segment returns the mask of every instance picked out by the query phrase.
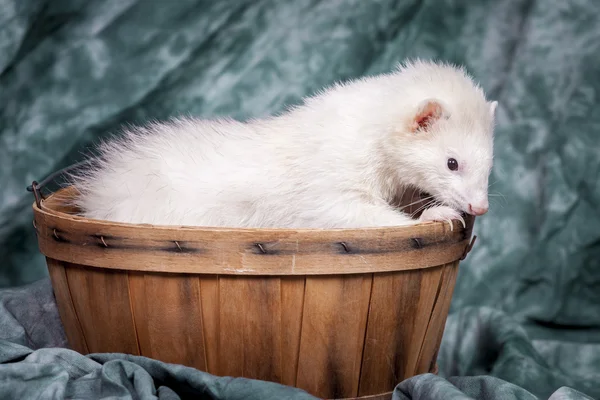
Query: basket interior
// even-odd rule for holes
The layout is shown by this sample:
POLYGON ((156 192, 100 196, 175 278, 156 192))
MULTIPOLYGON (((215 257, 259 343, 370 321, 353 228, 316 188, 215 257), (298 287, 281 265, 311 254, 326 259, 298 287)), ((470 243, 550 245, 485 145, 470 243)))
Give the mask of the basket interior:
MULTIPOLYGON (((72 186, 65 186, 46 198, 42 203, 42 207, 57 212, 76 216, 81 215, 81 210, 73 204, 73 199, 77 196, 78 192, 76 188, 72 186)), ((408 188, 392 200, 392 205, 402 211, 409 214, 415 218, 418 218, 427 204, 429 195, 413 188, 408 188)))

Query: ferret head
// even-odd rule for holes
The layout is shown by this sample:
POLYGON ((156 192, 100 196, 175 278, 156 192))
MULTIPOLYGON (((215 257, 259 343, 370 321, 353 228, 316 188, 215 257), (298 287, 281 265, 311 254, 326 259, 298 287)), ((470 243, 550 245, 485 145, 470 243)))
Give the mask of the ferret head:
POLYGON ((393 133, 395 139, 391 145, 400 180, 432 195, 437 202, 472 215, 484 215, 488 210, 488 179, 491 171, 493 159, 493 131, 494 119, 497 102, 486 101, 482 90, 460 69, 444 66, 427 64, 422 70, 413 71, 414 88, 407 90, 414 105, 403 117, 402 126, 393 133), (422 86, 417 83, 419 79, 423 80, 422 86))

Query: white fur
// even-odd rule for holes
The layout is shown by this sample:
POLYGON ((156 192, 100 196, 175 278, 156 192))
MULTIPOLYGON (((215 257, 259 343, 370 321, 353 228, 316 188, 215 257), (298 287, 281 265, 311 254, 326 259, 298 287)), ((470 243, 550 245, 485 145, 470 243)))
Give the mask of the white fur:
POLYGON ((442 206, 427 210, 420 220, 443 220, 459 216, 456 210, 468 212, 468 203, 487 207, 488 178, 492 164, 493 121, 496 102, 487 102, 482 91, 462 69, 450 65, 418 61, 403 65, 392 73, 335 85, 278 116, 243 123, 231 120, 204 120, 185 118, 128 129, 120 139, 108 141, 101 145, 97 166, 71 178, 81 194, 75 201, 85 217, 118 222, 197 226, 316 228, 338 228, 407 225, 419 222, 389 206, 392 197, 411 185, 434 195, 442 206), (443 116, 427 129, 411 132, 409 127, 423 102, 432 99, 443 106, 443 116), (459 171, 450 171, 447 166, 447 157, 455 157, 460 166, 459 171))

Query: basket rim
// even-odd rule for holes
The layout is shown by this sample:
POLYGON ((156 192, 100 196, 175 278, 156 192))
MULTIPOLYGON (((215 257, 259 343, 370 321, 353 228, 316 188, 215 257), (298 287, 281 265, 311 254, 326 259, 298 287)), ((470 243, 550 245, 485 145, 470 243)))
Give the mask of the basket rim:
POLYGON ((53 204, 65 204, 55 197, 71 189, 67 187, 55 192, 43 201, 40 208, 33 202, 34 224, 40 250, 46 257, 70 263, 93 267, 125 270, 205 274, 277 275, 318 275, 387 272, 435 267, 463 259, 470 245, 474 218, 466 218, 467 227, 454 220, 452 230, 447 223, 435 222, 407 226, 339 229, 318 229, 195 227, 121 223, 91 219, 56 210, 53 204))
MULTIPOLYGON (((65 213, 44 205, 46 203, 53 200, 57 195, 74 189, 71 185, 57 190, 41 201, 41 207, 38 207, 35 201, 31 204, 34 211, 44 214, 52 215, 62 219, 76 221, 79 223, 90 223, 108 226, 118 226, 122 227, 170 231, 183 230, 201 232, 210 232, 251 233, 255 232, 285 234, 295 233, 296 234, 317 234, 321 235, 326 232, 336 233, 343 232, 379 232, 402 231, 413 231, 417 228, 427 227, 433 231, 441 227, 444 231, 448 230, 446 222, 428 221, 412 225, 380 227, 348 228, 280 228, 275 227, 263 228, 247 228, 200 226, 172 225, 127 223, 110 221, 96 219, 65 213)), ((459 230, 469 229, 469 215, 465 220, 467 227, 465 228, 456 220, 452 221, 452 232, 456 227, 459 230)))

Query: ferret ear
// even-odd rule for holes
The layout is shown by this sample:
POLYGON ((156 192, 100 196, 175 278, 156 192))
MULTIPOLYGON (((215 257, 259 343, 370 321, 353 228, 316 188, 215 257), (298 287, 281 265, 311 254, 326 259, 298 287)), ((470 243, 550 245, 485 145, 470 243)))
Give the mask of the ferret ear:
POLYGON ((495 117, 495 113, 498 105, 498 103, 497 101, 493 101, 489 103, 490 105, 490 110, 492 117, 495 117))
POLYGON ((410 127, 411 132, 425 131, 438 120, 448 115, 443 105, 437 99, 426 99, 417 108, 416 112, 411 122, 410 127))

